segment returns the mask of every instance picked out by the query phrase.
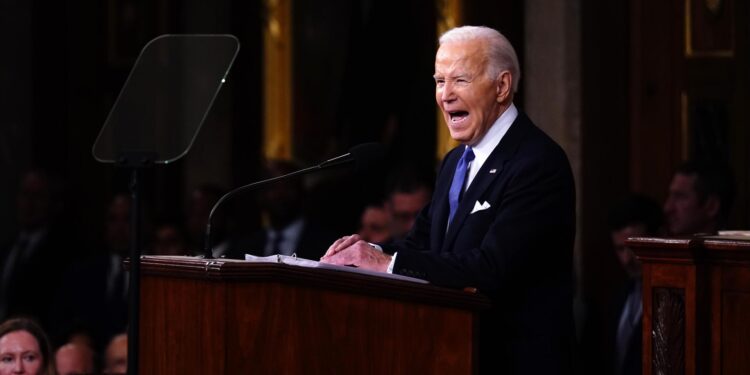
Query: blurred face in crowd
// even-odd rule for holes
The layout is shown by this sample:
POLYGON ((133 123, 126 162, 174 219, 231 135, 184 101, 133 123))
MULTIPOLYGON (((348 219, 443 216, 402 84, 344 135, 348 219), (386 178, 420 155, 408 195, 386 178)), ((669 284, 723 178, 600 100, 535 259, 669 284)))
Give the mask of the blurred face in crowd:
POLYGON ((125 374, 127 371, 127 334, 121 334, 114 337, 111 341, 106 350, 105 359, 105 373, 112 374, 125 374))
POLYGON ((430 190, 422 188, 410 193, 402 192, 394 192, 389 198, 387 206, 390 212, 391 220, 391 234, 394 239, 399 239, 406 236, 414 224, 416 217, 424 206, 429 202, 431 195, 430 190))
POLYGON ((382 243, 387 242, 390 238, 390 217, 387 210, 384 207, 371 205, 366 207, 361 218, 361 226, 359 234, 363 240, 375 243, 382 243))
POLYGON ((51 196, 49 182, 45 176, 36 172, 30 172, 24 176, 21 182, 17 202, 19 224, 25 229, 32 230, 39 228, 49 221, 51 200, 51 196))
POLYGON ((89 347, 73 343, 65 344, 57 350, 55 357, 55 362, 58 375, 92 374, 94 371, 94 365, 93 352, 89 347))
POLYGON ((153 253, 157 255, 184 255, 187 253, 186 244, 186 240, 177 226, 168 224, 158 227, 155 231, 154 236, 153 253))
POLYGON ((129 248, 130 234, 130 208, 131 202, 129 196, 122 194, 116 196, 111 203, 108 209, 105 226, 105 238, 110 249, 117 253, 126 254, 129 248))
POLYGON ((669 232, 674 235, 689 235, 699 233, 711 233, 716 230, 719 202, 717 197, 711 196, 701 198, 695 189, 696 175, 688 175, 677 173, 673 178, 670 185, 667 199, 664 205, 664 212, 669 232))
POLYGON ((619 262, 630 278, 639 278, 641 274, 641 267, 640 262, 630 248, 626 246, 626 240, 630 237, 634 237, 641 236, 646 234, 646 227, 642 224, 633 224, 611 232, 612 242, 619 262))
MULTIPOLYGON (((196 242, 201 243, 205 233, 208 217, 212 208, 219 198, 213 194, 200 189, 196 189, 191 192, 187 208, 186 227, 190 240, 196 242)), ((220 214, 215 216, 212 224, 215 232, 224 225, 224 215, 220 214)))
POLYGON ((32 334, 24 330, 20 330, 7 333, 0 340, 0 375, 19 374, 40 374, 43 367, 43 359, 38 342, 32 334))
POLYGON ((442 112, 452 138, 460 143, 473 146, 477 144, 508 105, 511 94, 511 79, 509 71, 503 71, 499 77, 488 77, 487 70, 489 61, 485 52, 486 42, 479 40, 445 42, 438 50, 435 62, 436 101, 442 112))

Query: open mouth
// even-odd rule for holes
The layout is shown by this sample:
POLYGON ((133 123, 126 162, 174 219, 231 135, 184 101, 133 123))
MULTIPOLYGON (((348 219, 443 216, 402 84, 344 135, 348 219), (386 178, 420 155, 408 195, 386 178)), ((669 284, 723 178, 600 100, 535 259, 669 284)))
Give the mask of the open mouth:
POLYGON ((450 118, 450 122, 453 123, 457 123, 463 121, 470 114, 466 111, 451 111, 449 112, 448 113, 450 118))

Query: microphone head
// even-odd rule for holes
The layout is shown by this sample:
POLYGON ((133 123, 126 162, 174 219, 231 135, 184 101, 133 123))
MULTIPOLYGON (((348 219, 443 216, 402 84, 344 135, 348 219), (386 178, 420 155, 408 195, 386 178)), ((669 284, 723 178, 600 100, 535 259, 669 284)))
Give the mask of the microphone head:
POLYGON ((383 159, 384 159, 386 152, 385 148, 381 143, 373 142, 356 145, 349 150, 349 151, 354 161, 356 170, 364 170, 372 167, 383 159))

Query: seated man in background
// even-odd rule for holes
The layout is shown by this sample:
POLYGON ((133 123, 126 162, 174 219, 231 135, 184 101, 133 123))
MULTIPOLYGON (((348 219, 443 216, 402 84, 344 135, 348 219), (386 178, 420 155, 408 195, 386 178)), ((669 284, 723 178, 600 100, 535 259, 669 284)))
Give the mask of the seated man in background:
POLYGON ((734 196, 734 185, 732 173, 728 166, 722 163, 699 160, 686 162, 679 166, 671 181, 667 197, 663 209, 669 234, 679 236, 698 234, 715 234, 727 224, 730 210, 734 196))
POLYGON ((27 171, 21 178, 16 203, 18 233, 6 242, 0 242, 0 320, 13 316, 29 316, 37 319, 46 331, 50 329, 48 318, 51 313, 50 302, 54 296, 55 287, 59 284, 65 268, 80 256, 79 242, 74 235, 69 221, 64 212, 64 188, 62 180, 49 172, 39 169, 27 171))
POLYGON ((626 246, 626 240, 630 237, 660 235, 663 231, 662 227, 663 219, 661 210, 657 202, 645 196, 632 194, 620 202, 610 213, 609 219, 612 243, 618 260, 627 277, 627 282, 622 292, 615 294, 615 316, 606 327, 612 327, 614 343, 611 347, 613 351, 614 375, 633 375, 640 374, 642 369, 642 291, 641 264, 631 249, 626 246))
MULTIPOLYGON (((308 219, 305 210, 306 189, 301 178, 292 178, 279 181, 272 186, 263 187, 258 193, 259 205, 262 212, 263 228, 251 234, 246 238, 240 238, 232 246, 230 258, 243 258, 245 253, 257 256, 265 256, 277 254, 288 255, 295 254, 299 257, 309 259, 319 259, 336 236, 325 227, 308 219)), ((300 169, 297 165, 290 161, 278 160, 267 161, 264 167, 262 179, 278 177, 300 169)))
MULTIPOLYGON (((214 206, 225 193, 224 189, 218 186, 209 184, 204 184, 192 189, 187 203, 185 220, 186 244, 187 252, 196 255, 202 255, 205 242, 205 233, 209 214, 214 206)), ((228 250, 229 245, 226 238, 227 224, 227 216, 226 207, 218 210, 212 220, 212 245, 213 257, 218 258, 225 254, 228 250)))
POLYGON ((127 374, 128 356, 128 340, 126 332, 116 335, 110 340, 105 352, 104 361, 104 374, 127 374))
POLYGON ((391 241, 390 226, 391 221, 389 213, 384 204, 384 202, 368 204, 363 211, 360 220, 360 226, 358 234, 365 241, 376 243, 386 243, 391 241))
POLYGON ((406 163, 389 175, 386 185, 387 195, 385 206, 388 212, 390 221, 390 238, 396 240, 405 238, 413 226, 416 218, 421 210, 429 203, 432 196, 432 187, 434 183, 434 176, 431 168, 417 166, 416 164, 406 163))
POLYGON ((68 375, 91 374, 95 373, 94 362, 94 354, 91 348, 85 345, 71 342, 62 346, 56 351, 55 358, 55 364, 58 375, 68 375))

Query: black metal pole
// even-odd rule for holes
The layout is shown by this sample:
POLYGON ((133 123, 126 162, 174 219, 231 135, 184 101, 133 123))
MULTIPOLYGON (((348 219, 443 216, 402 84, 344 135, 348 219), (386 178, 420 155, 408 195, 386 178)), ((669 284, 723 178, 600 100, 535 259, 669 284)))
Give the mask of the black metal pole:
POLYGON ((140 266, 141 232, 140 217, 141 213, 139 176, 141 172, 141 168, 133 166, 130 185, 131 199, 130 234, 130 269, 128 293, 129 293, 128 304, 129 311, 128 320, 128 355, 127 374, 138 374, 139 354, 139 316, 140 294, 140 266))

